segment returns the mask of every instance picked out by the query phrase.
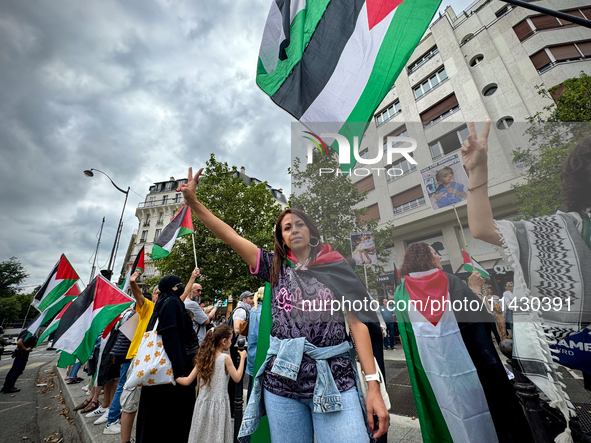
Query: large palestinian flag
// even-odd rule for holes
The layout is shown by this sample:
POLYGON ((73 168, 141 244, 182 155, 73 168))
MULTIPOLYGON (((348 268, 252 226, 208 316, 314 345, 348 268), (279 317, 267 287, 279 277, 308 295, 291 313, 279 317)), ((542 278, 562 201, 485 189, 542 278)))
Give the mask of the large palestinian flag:
POLYGON ((52 305, 70 289, 79 278, 79 277, 67 259, 63 253, 58 261, 52 271, 40 289, 34 297, 31 304, 41 312, 43 312, 52 305))
POLYGON ((31 335, 35 335, 38 329, 48 322, 52 322, 47 328, 39 339, 37 344, 40 344, 55 328, 51 329, 54 322, 63 312, 66 308, 80 293, 78 286, 76 282, 67 292, 44 311, 35 318, 32 323, 26 328, 30 333, 31 335))
POLYGON ((120 289, 126 294, 129 287, 131 275, 137 270, 135 269, 140 269, 141 273, 144 273, 145 268, 144 267, 144 247, 143 245, 138 253, 135 260, 133 264, 129 269, 126 275, 124 282, 121 284, 120 289))
POLYGON ((481 310, 479 300, 461 280, 440 270, 422 272, 420 277, 406 276, 395 295, 399 328, 420 423, 423 442, 428 443, 474 442, 485 443, 496 443, 500 441, 532 441, 527 422, 491 339, 491 332, 484 321, 489 314, 481 310), (462 306, 465 299, 469 309, 453 311, 450 306, 462 306))
MULTIPOLYGON (((361 138, 377 107, 389 91, 422 37, 442 0, 273 0, 264 30, 258 61, 256 83, 278 105, 315 132, 339 133, 348 138, 352 148, 354 135, 361 138)), ((355 164, 354 156, 350 154, 350 166, 355 164)), ((347 165, 342 164, 343 171, 348 170, 347 165)))
POLYGON ((100 333, 122 312, 132 303, 133 300, 99 274, 92 282, 76 299, 63 314, 55 333, 54 347, 62 352, 57 366, 64 367, 74 363, 77 357, 82 363, 90 357, 96 340, 100 333))
POLYGON ((191 210, 187 205, 183 205, 168 225, 164 229, 159 237, 155 241, 152 250, 152 259, 155 260, 168 256, 177 238, 193 233, 193 226, 191 216, 191 210))

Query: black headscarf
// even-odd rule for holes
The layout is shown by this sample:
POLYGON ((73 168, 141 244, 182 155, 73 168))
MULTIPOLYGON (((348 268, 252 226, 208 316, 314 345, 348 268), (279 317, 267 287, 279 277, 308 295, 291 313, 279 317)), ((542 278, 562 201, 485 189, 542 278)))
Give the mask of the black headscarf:
POLYGON ((157 301, 154 308, 154 312, 148 326, 148 330, 152 330, 153 327, 156 320, 159 316, 161 310, 166 300, 171 297, 175 297, 177 298, 179 297, 172 292, 172 288, 178 284, 183 283, 179 276, 173 275, 169 275, 164 277, 159 281, 158 286, 160 293, 157 301))

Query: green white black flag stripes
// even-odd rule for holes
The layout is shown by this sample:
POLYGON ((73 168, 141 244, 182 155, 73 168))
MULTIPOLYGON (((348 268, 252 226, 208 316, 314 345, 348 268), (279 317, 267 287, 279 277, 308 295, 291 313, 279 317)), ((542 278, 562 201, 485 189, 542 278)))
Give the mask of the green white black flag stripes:
POLYGON ((83 362, 90 357, 96 340, 100 333, 122 312, 134 301, 103 277, 98 275, 85 290, 70 305, 61 318, 55 334, 54 347, 63 352, 59 360, 58 366, 63 367, 74 363, 76 358, 83 362))
POLYGON ((187 205, 183 205, 168 225, 164 229, 160 236, 155 241, 152 250, 152 259, 155 260, 168 256, 177 238, 186 235, 193 233, 193 226, 191 216, 191 210, 187 205))
POLYGON ((63 253, 59 260, 46 280, 39 291, 35 295, 31 304, 41 312, 43 312, 51 306, 69 290, 79 278, 79 277, 63 253))
MULTIPOLYGON (((263 35, 257 69, 256 83, 277 104, 307 126, 313 132, 337 132, 349 139, 350 147, 354 147, 353 136, 361 138, 377 107, 389 91, 423 35, 442 0, 315 0, 299 1, 273 0, 263 35)), ((350 167, 356 162, 352 154, 350 167)), ((342 165, 344 171, 348 165, 342 165)))

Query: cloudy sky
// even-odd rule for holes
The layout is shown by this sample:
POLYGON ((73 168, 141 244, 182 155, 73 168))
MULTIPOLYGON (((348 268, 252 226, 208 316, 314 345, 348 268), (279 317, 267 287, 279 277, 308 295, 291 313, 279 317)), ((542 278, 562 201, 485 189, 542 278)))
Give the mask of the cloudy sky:
MULTIPOLYGON (((85 283, 88 279, 102 217, 106 217, 97 269, 106 268, 124 198, 105 177, 97 173, 93 179, 83 176, 83 169, 96 168, 108 173, 120 188, 132 187, 129 198, 115 271, 118 276, 132 231, 139 225, 134 212, 153 182, 186 176, 188 166, 201 167, 213 151, 218 159, 246 169, 247 174, 269 182, 274 187, 289 190, 290 132, 291 117, 272 103, 255 85, 255 69, 261 36, 271 0, 226 1, 218 0, 73 1, 0 0, 0 181, 0 262, 16 255, 30 275, 25 291, 42 283, 61 254, 65 253, 85 283)), ((464 0, 443 1, 442 8, 451 3, 457 14, 471 2, 464 0)))

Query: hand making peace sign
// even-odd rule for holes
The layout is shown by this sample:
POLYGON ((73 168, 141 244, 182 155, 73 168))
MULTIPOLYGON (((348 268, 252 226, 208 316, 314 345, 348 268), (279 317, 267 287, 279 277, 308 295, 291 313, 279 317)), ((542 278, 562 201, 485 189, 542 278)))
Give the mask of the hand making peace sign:
POLYGON ((469 122, 469 136, 465 141, 461 149, 462 159, 467 171, 470 172, 477 168, 487 168, 488 137, 492 120, 487 120, 486 122, 480 138, 478 138, 474 122, 469 122))

